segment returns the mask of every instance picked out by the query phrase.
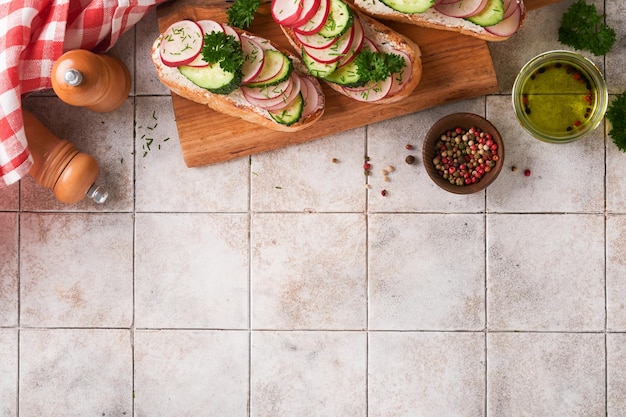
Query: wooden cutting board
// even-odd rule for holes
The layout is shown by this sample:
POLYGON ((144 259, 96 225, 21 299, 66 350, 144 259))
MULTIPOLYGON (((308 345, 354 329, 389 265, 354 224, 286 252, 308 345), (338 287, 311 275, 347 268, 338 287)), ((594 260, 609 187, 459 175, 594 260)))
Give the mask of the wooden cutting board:
MULTIPOLYGON (((276 132, 220 113, 172 94, 172 101, 184 162, 189 167, 207 165, 316 139, 335 133, 415 112, 453 101, 489 94, 499 90, 492 60, 486 42, 452 32, 429 29, 393 22, 386 22, 390 27, 414 40, 421 48, 423 71, 421 82, 411 95, 398 103, 379 105, 357 102, 343 96, 324 86, 326 97, 326 109, 323 117, 311 127, 295 133, 276 132)), ((172 23, 182 19, 227 21, 226 11, 232 3, 225 0, 177 0, 158 6, 157 13, 159 31, 163 31, 172 23)), ((291 49, 281 30, 264 11, 268 9, 266 3, 260 9, 249 31, 269 39, 284 48, 291 49)), ((527 9, 537 8, 561 0, 525 0, 527 9)))

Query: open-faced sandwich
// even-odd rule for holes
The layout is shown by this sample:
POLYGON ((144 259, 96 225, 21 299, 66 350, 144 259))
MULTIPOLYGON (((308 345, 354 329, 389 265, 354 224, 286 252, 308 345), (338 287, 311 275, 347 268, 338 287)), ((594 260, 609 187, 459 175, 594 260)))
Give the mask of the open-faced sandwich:
POLYGON ((421 53, 419 48, 414 42, 372 18, 354 9, 342 0, 272 0, 271 10, 274 21, 279 24, 291 44, 301 55, 308 72, 326 83, 335 91, 359 101, 381 104, 396 102, 410 95, 419 83, 422 75, 421 53))
POLYGON ((373 17, 382 19, 402 22, 435 29, 440 29, 458 32, 488 41, 504 41, 514 34, 521 28, 526 15, 523 0, 350 0, 355 8, 373 17))
POLYGON ((325 106, 325 99, 319 81, 306 72, 306 68, 298 58, 287 51, 280 49, 270 41, 237 28, 210 20, 182 20, 174 23, 154 41, 151 57, 160 81, 175 93, 189 100, 206 105, 219 112, 278 131, 297 131, 308 127, 322 116, 325 106))

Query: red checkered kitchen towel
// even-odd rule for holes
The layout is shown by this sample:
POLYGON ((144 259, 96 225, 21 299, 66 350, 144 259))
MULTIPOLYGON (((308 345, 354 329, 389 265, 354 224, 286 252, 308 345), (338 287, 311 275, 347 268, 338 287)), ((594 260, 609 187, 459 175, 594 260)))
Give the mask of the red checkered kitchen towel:
POLYGON ((145 15, 154 6, 167 0, 0 0, 0 188, 16 182, 27 174, 33 163, 24 133, 21 106, 21 96, 32 92, 51 88, 51 71, 54 63, 65 51, 81 48, 103 53, 111 48, 122 35, 145 15))

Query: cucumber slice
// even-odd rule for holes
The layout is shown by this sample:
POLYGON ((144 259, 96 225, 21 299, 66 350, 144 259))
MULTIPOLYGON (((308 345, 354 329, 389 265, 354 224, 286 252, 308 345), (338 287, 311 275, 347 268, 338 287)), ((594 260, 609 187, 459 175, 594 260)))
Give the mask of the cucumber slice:
POLYGON ((270 116, 278 123, 283 124, 287 126, 291 125, 297 122, 301 118, 304 106, 304 101, 301 92, 298 95, 288 107, 282 110, 274 112, 269 112, 270 116))
POLYGON ((358 73, 358 66, 355 59, 353 61, 339 68, 335 71, 324 78, 322 78, 326 81, 339 85, 352 88, 356 87, 360 87, 366 84, 367 80, 361 79, 358 73))
POLYGON ((338 61, 334 62, 330 64, 321 63, 317 61, 308 55, 306 51, 303 48, 302 53, 303 61, 310 74, 316 77, 321 78, 325 78, 336 70, 338 65, 338 61))
POLYGON ((219 64, 210 64, 203 67, 193 67, 185 65, 178 67, 181 74, 197 85, 208 90, 213 93, 220 94, 229 94, 240 86, 242 77, 241 71, 234 73, 223 70, 219 64))
POLYGON ((503 20, 504 16, 504 9, 503 0, 489 0, 482 12, 476 15, 465 18, 469 21, 478 25, 483 26, 491 26, 496 24, 503 20))
POLYGON ((381 0, 384 4, 388 6, 397 11, 404 13, 420 13, 424 12, 430 8, 435 4, 435 0, 381 0))
POLYGON ((255 79, 260 81, 253 80, 245 85, 249 87, 266 87, 276 85, 288 79, 293 69, 293 65, 288 56, 277 50, 271 49, 266 49, 264 52, 264 63, 260 74, 255 79))
POLYGON ((346 3, 341 0, 330 0, 330 10, 326 22, 319 32, 319 35, 326 38, 334 38, 342 35, 350 28, 353 23, 353 17, 352 12, 346 3))

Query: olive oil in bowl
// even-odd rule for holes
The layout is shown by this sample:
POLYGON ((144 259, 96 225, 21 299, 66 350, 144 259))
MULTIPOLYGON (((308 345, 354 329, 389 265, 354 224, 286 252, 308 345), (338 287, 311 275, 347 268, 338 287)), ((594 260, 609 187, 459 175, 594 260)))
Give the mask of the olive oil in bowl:
POLYGON ((603 119, 607 108, 608 96, 606 85, 598 68, 582 55, 568 51, 550 51, 535 57, 522 68, 514 83, 512 97, 517 118, 524 129, 535 138, 553 143, 566 143, 580 138, 597 127, 603 119))

